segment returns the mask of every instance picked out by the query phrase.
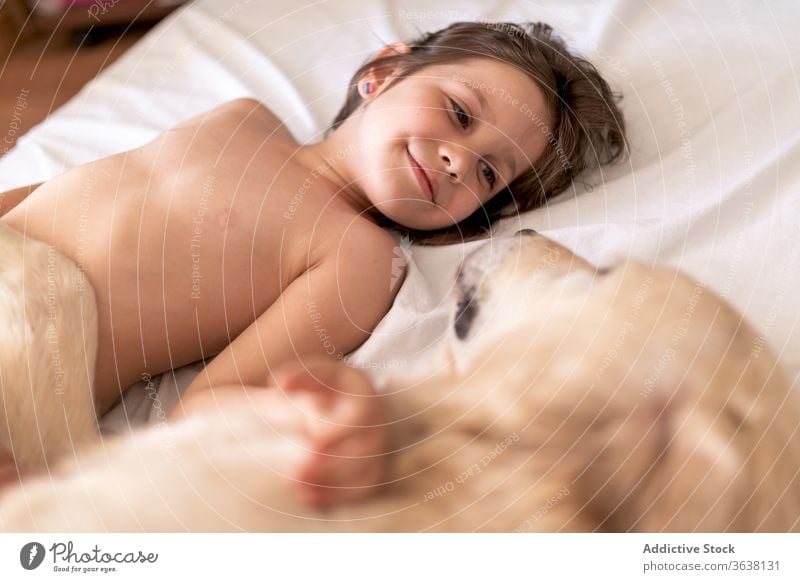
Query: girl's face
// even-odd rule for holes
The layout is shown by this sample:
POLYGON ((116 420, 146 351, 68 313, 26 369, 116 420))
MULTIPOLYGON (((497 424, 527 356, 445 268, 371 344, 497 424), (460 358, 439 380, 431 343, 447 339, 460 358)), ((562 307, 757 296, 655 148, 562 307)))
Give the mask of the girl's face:
POLYGON ((450 226, 466 218, 530 167, 547 146, 551 122, 542 91, 531 78, 511 66, 488 59, 477 58, 450 64, 429 66, 385 89, 379 85, 378 90, 368 97, 354 128, 359 147, 352 159, 354 183, 383 215, 408 228, 430 230, 450 226))

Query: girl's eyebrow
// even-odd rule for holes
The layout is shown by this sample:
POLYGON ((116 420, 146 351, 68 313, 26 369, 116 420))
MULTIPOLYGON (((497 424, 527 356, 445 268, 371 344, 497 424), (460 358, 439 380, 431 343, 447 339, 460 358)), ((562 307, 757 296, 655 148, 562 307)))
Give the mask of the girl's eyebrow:
POLYGON ((477 99, 479 106, 480 113, 482 117, 489 120, 494 124, 494 120, 493 116, 490 116, 491 110, 485 98, 479 90, 473 86, 466 86, 470 91, 473 96, 477 99))
POLYGON ((489 106, 485 98, 481 92, 477 88, 472 87, 471 89, 473 94, 474 94, 478 101, 482 114, 487 115, 490 110, 489 106))

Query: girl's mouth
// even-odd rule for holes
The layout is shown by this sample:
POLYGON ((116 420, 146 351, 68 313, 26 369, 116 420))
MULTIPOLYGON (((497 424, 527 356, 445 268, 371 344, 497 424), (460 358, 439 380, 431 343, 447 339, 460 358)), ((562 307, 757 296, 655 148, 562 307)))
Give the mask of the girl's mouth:
POLYGON ((408 149, 406 151, 411 164, 411 170, 419 185, 422 192, 427 195, 431 202, 435 203, 436 189, 436 182, 431 178, 430 171, 425 169, 413 156, 408 149))

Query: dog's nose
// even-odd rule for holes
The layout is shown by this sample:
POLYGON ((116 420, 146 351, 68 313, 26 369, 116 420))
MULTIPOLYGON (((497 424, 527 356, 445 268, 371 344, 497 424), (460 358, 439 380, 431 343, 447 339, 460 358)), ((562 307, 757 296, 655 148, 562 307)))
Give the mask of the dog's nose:
POLYGON ((470 287, 462 291, 462 295, 458 303, 454 320, 454 330, 459 340, 464 340, 469 332, 477 313, 477 304, 475 300, 475 287, 470 287))
POLYGON ((538 234, 535 230, 528 228, 527 228, 519 230, 516 234, 515 232, 515 236, 534 236, 538 234))

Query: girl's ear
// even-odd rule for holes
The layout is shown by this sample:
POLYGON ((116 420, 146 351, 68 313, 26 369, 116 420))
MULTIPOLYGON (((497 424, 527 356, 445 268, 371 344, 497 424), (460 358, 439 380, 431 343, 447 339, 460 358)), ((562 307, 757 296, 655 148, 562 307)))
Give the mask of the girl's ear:
MULTIPOLYGON (((368 100, 376 96, 384 86, 387 86, 393 77, 396 68, 386 65, 378 65, 370 68, 367 72, 360 80, 358 86, 359 93, 364 100, 368 100)), ((408 54, 411 50, 410 46, 401 41, 385 45, 372 60, 377 61, 387 57, 399 54, 408 54)))
POLYGON ((396 54, 408 54, 411 50, 410 46, 406 42, 399 41, 384 46, 379 52, 375 58, 378 59, 396 54))

